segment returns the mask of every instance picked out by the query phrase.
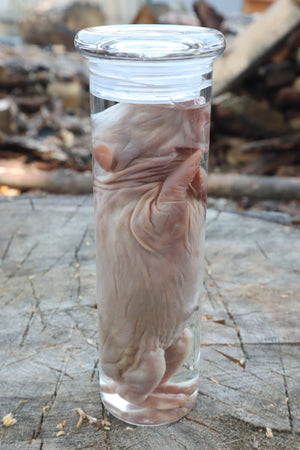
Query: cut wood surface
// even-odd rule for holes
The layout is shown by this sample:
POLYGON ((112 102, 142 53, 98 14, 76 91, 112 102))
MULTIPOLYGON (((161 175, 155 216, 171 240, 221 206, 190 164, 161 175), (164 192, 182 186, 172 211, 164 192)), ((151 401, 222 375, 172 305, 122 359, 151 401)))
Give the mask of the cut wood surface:
POLYGON ((249 25, 230 43, 222 56, 216 59, 214 66, 213 89, 213 94, 216 96, 240 82, 247 74, 263 60, 266 60, 274 49, 295 29, 300 25, 300 10, 299 1, 295 0, 277 0, 256 20, 249 25))
POLYGON ((99 394, 95 286, 95 253, 93 207, 92 196, 81 197, 49 196, 45 198, 21 196, 11 200, 0 198, 1 227, 0 232, 0 306, 0 420, 11 412, 16 421, 11 427, 0 427, 0 447, 5 450, 28 449, 149 449, 298 449, 300 445, 300 413, 299 244, 300 228, 276 223, 267 212, 252 218, 241 212, 208 210, 202 331, 202 360, 198 400, 186 417, 171 425, 151 428, 130 426, 115 419, 102 408, 99 394), (80 426, 78 408, 96 419, 90 423, 84 418, 80 426))

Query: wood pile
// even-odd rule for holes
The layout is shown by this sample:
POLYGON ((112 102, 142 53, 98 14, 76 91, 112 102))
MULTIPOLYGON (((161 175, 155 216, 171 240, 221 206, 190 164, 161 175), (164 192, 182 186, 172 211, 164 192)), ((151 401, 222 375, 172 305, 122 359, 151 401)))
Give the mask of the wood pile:
POLYGON ((230 42, 223 56, 215 62, 211 160, 211 170, 223 172, 241 172, 245 174, 287 176, 300 177, 300 33, 299 29, 300 19, 300 8, 294 0, 278 0, 263 13, 260 18, 245 28, 243 32, 230 42))
MULTIPOLYGON (((244 195, 256 198, 271 198, 300 199, 300 40, 300 5, 296 0, 278 0, 237 36, 228 36, 228 44, 224 55, 215 61, 210 162, 210 192, 216 196, 233 196, 244 195), (278 179, 279 189, 273 188, 278 179), (260 185, 260 192, 252 188, 260 185)), ((69 50, 66 42, 57 43, 48 41, 47 47, 25 44, 21 46, 0 45, 0 184, 26 191, 32 188, 55 192, 81 193, 91 191, 91 135, 89 116, 89 99, 87 62, 73 50, 69 50)), ((226 32, 223 18, 208 8, 203 0, 194 3, 198 23, 209 25, 213 22, 226 32)), ((169 23, 192 20, 183 14, 180 19, 172 11, 167 17, 169 23)), ((158 9, 151 8, 152 21, 159 21, 158 9)), ((135 19, 141 23, 145 7, 135 19)), ((165 14, 167 10, 160 7, 159 12, 165 14)))
POLYGON ((45 46, 52 44, 63 44, 72 50, 75 35, 78 30, 83 28, 101 25, 104 25, 104 16, 98 2, 96 1, 76 1, 66 2, 62 1, 56 2, 40 1, 33 10, 28 12, 21 21, 20 26, 21 34, 25 42, 45 46))
POLYGON ((19 47, 0 45, 0 185, 6 185, 16 187, 22 191, 36 187, 33 181, 30 186, 30 181, 34 174, 42 172, 43 177, 47 172, 62 168, 70 169, 82 172, 91 169, 88 79, 87 67, 77 53, 68 51, 62 45, 52 46, 51 50, 25 44, 19 47))

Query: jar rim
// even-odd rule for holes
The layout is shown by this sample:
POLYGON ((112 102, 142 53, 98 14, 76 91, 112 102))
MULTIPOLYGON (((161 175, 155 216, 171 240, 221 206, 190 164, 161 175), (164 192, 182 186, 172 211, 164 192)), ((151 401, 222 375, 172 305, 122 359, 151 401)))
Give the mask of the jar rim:
POLYGON ((80 30, 76 35, 74 40, 75 48, 87 58, 114 59, 130 61, 141 61, 145 62, 162 61, 169 61, 206 58, 214 58, 221 54, 225 47, 225 40, 223 34, 216 29, 195 26, 147 24, 143 25, 132 24, 128 25, 112 25, 93 27, 80 30))

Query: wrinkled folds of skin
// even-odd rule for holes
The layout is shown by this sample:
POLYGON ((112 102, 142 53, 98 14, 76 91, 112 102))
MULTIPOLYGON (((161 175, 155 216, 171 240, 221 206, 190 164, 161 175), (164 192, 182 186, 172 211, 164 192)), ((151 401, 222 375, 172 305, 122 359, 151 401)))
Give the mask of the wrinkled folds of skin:
POLYGON ((93 116, 94 192, 96 223, 98 305, 100 325, 100 355, 102 372, 113 380, 111 390, 130 402, 146 407, 153 407, 161 409, 180 406, 186 401, 186 395, 167 382, 180 366, 189 352, 191 333, 185 326, 188 319, 198 308, 203 246, 206 192, 206 171, 199 167, 200 161, 207 152, 210 114, 209 105, 199 106, 196 101, 175 106, 119 104, 93 116))

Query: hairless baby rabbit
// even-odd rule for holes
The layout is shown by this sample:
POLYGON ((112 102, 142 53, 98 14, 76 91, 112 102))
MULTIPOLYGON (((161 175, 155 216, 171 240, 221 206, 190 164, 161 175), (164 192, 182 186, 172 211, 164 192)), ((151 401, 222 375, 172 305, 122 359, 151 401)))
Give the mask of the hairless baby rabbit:
POLYGON ((184 389, 169 381, 183 363, 189 352, 192 333, 186 326, 193 313, 198 310, 203 260, 203 250, 207 174, 199 163, 207 158, 210 106, 197 101, 171 105, 148 105, 119 103, 93 116, 94 194, 96 222, 97 268, 97 290, 100 327, 100 348, 101 370, 111 381, 102 389, 116 393, 129 402, 146 408, 167 409, 176 408, 185 404, 192 393, 197 389, 197 385, 184 389))

